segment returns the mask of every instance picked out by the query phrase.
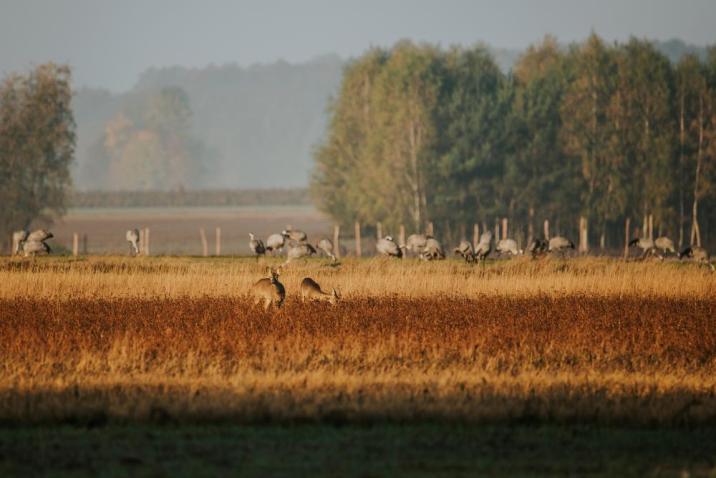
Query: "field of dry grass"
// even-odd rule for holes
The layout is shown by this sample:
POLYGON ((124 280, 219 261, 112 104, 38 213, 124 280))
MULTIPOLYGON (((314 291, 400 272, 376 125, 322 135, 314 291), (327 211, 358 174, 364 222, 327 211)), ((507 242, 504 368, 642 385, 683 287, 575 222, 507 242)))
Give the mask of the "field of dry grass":
MULTIPOLYGON (((583 295, 590 297, 638 297, 707 298, 716 296, 716 275, 707 268, 693 263, 640 261, 627 262, 605 258, 574 258, 566 260, 550 258, 533 261, 525 256, 511 260, 490 261, 485 265, 471 265, 455 260, 425 263, 414 259, 394 260, 381 258, 363 259, 347 258, 334 268, 326 258, 295 262, 283 268, 281 279, 287 288, 289 299, 296 293, 302 277, 311 276, 323 285, 340 289, 346 298, 368 297, 434 298, 438 296, 472 298, 479 296, 518 297, 583 295)), ((72 298, 98 299, 135 298, 225 297, 232 298, 243 296, 254 282, 265 275, 265 267, 281 265, 282 257, 261 259, 151 257, 147 258, 109 257, 93 257, 76 259, 46 257, 36 259, 0 259, 0 298, 7 299, 32 297, 37 299, 66 300, 72 298)))
POLYGON ((45 258, 36 260, 5 259, 0 264, 0 420, 7 423, 216 421, 251 422, 280 421, 358 422, 428 419, 481 423, 525 421, 624 424, 716 424, 716 274, 691 264, 629 262, 601 259, 500 261, 474 267, 453 261, 426 264, 415 261, 349 260, 334 268, 319 260, 291 264, 282 276, 289 295, 284 309, 266 312, 253 307, 245 293, 266 265, 250 260, 231 260, 91 258, 76 261, 45 258), (300 303, 296 298, 299 280, 307 275, 343 291, 344 301, 337 306, 300 303))

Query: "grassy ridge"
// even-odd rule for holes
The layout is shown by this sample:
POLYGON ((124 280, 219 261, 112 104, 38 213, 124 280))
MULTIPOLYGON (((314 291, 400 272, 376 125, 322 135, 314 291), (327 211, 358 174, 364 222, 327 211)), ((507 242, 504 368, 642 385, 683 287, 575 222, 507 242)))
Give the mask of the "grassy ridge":
POLYGON ((323 421, 356 422, 422 420, 454 420, 471 422, 532 421, 564 423, 581 422, 612 424, 716 424, 716 327, 716 298, 596 298, 574 295, 518 298, 482 296, 475 299, 374 297, 350 299, 335 308, 290 301, 282 311, 265 313, 241 298, 0 300, 0 419, 7 423, 164 421, 323 421))

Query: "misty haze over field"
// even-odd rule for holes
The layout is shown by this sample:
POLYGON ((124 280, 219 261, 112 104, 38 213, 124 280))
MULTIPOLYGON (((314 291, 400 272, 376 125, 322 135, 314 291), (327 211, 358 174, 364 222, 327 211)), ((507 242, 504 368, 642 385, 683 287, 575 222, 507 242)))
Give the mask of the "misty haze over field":
POLYGON ((653 39, 673 61, 686 52, 703 53, 701 47, 716 40, 711 24, 716 16, 716 3, 695 0, 684 5, 667 1, 591 2, 550 1, 544 2, 412 2, 409 9, 405 3, 371 1, 350 4, 330 1, 296 2, 150 2, 69 1, 51 3, 34 0, 23 2, 0 1, 0 74, 26 70, 34 65, 51 60, 72 65, 75 89, 74 109, 78 138, 73 171, 75 186, 81 189, 138 189, 306 187, 313 163, 311 152, 326 130, 328 99, 338 91, 344 63, 372 46, 388 47, 402 38, 448 46, 486 42, 503 70, 508 70, 524 48, 551 32, 564 44, 584 39, 592 29, 608 41, 623 40, 632 35, 653 39), (140 160, 164 153, 159 145, 168 143, 177 145, 185 173, 180 179, 167 178, 143 166, 140 160), (158 115, 169 115, 162 125, 147 119, 158 115))

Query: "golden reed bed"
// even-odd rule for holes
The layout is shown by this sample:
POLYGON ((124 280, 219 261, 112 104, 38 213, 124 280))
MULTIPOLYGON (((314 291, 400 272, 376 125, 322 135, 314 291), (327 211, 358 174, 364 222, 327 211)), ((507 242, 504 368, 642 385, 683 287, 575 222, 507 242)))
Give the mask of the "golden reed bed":
POLYGON ((87 260, 5 260, 0 263, 0 422, 210 421, 261 422, 269 420, 361 421, 431 419, 478 422, 523 420, 652 424, 716 424, 716 274, 692 264, 649 263, 591 259, 530 261, 519 260, 470 266, 454 261, 427 264, 414 261, 351 260, 334 269, 324 261, 291 264, 282 276, 289 295, 284 309, 266 312, 253 306, 245 293, 267 265, 248 260, 145 259, 99 258, 87 260), (345 300, 335 306, 298 302, 298 282, 307 274, 329 287, 341 287, 345 300))
MULTIPOLYGON (((716 275, 706 267, 677 261, 624 261, 613 259, 585 258, 532 260, 522 257, 511 260, 492 261, 485 265, 471 265, 455 260, 426 263, 415 260, 363 259, 345 259, 336 267, 330 266, 330 261, 317 259, 296 262, 284 268, 281 277, 289 297, 296 293, 302 277, 311 276, 324 286, 339 288, 345 297, 386 297, 427 298, 441 296, 470 298, 482 295, 506 297, 559 296, 578 294, 596 297, 638 297, 651 296, 681 298, 716 297, 716 275)), ((239 297, 245 294, 255 281, 265 276, 266 265, 280 265, 282 259, 230 259, 97 257, 75 261, 64 259, 0 259, 0 299, 30 297, 54 300, 116 298, 239 297)))

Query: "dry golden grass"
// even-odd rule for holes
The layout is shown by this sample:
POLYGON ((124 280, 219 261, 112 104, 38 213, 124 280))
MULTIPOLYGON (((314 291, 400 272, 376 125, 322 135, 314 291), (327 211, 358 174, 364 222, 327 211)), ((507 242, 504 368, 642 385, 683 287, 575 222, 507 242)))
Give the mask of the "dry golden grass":
MULTIPOLYGON (((426 263, 413 260, 391 260, 376 258, 362 260, 346 259, 337 267, 331 267, 328 261, 316 259, 291 264, 285 268, 281 278, 289 295, 296 293, 303 277, 310 276, 323 285, 340 289, 345 297, 382 297, 387 296, 417 298, 443 296, 467 298, 482 295, 506 297, 560 296, 577 294, 595 297, 647 297, 696 298, 716 296, 716 275, 707 268, 692 263, 640 261, 626 262, 614 259, 580 258, 565 260, 549 258, 533 261, 528 258, 491 262, 486 265, 468 265, 456 260, 426 263)), ((76 260, 46 258, 30 259, 0 259, 0 299, 31 297, 56 300, 117 298, 241 297, 257 279, 264 276, 266 265, 280 265, 281 259, 263 259, 259 262, 249 259, 145 258, 104 257, 76 260)))
POLYGON ((0 300, 0 422, 90 422, 112 420, 206 420, 250 422, 272 420, 394 420, 431 419, 471 421, 537 420, 541 421, 658 424, 716 424, 716 299, 663 297, 597 298, 574 295, 566 297, 539 297, 519 298, 482 296, 474 299, 373 297, 351 299, 334 308, 321 304, 303 305, 293 297, 281 311, 265 313, 242 298, 0 300))

